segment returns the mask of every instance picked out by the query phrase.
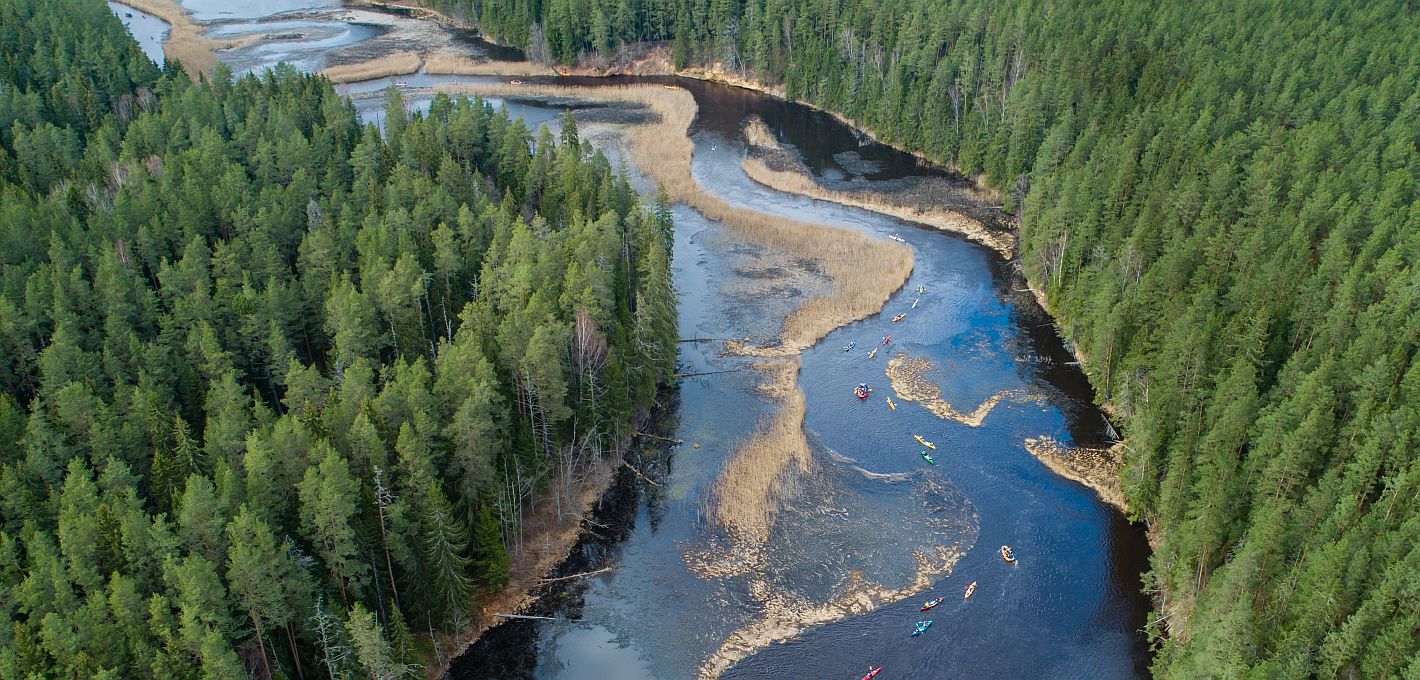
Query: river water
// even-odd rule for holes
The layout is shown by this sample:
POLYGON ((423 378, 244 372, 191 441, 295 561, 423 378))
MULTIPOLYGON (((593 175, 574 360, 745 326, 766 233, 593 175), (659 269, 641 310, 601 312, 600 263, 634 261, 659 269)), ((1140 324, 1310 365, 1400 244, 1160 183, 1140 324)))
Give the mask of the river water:
MULTIPOLYGON (((804 427, 812 457, 772 498, 775 520, 763 544, 738 544, 715 521, 716 486, 737 449, 781 407, 758 388, 765 376, 750 359, 723 354, 720 342, 682 342, 678 359, 682 380, 675 406, 661 414, 663 430, 687 444, 636 461, 656 485, 623 476, 563 571, 570 573, 611 566, 606 574, 559 582, 534 609, 558 620, 512 622, 493 629, 451 665, 451 678, 687 679, 723 670, 723 677, 857 678, 870 664, 883 666, 882 678, 1135 678, 1147 676, 1148 650, 1142 630, 1148 606, 1139 581, 1149 553, 1143 532, 1087 488, 1052 474, 1021 446, 1025 438, 1046 435, 1077 446, 1106 446, 1106 422, 1090 401, 1090 388, 1041 311, 995 253, 955 236, 872 213, 774 191, 752 182, 738 165, 746 152, 740 128, 755 114, 821 178, 856 176, 870 182, 939 172, 869 139, 825 114, 741 89, 703 82, 674 80, 697 97, 693 173, 708 190, 755 210, 902 238, 913 248, 917 268, 880 314, 839 329, 803 354, 797 378, 806 398, 804 427), (890 410, 885 360, 900 354, 930 362, 928 378, 960 413, 999 398, 978 427, 944 419, 900 397, 890 410), (936 466, 924 463, 914 433, 936 443, 936 466), (860 381, 874 386, 874 396, 861 402, 850 391, 860 381), (930 618, 935 624, 922 637, 910 637, 914 622, 930 618), (875 360, 865 354, 889 333, 893 340, 875 360), (946 601, 928 614, 917 610, 931 594, 946 601), (1009 566, 996 551, 1011 544, 1020 562, 1009 566), (975 596, 963 599, 963 587, 974 580, 975 596), (911 310, 900 324, 887 317, 911 310)), ((678 204, 674 269, 682 337, 769 341, 796 304, 828 286, 812 263, 762 249, 678 204)), ((340 26, 329 1, 271 0, 231 13, 212 0, 183 0, 216 36, 275 30, 281 37, 220 55, 240 71, 259 70, 287 58, 303 68, 320 68, 328 50, 357 48, 384 35, 382 27, 340 26)), ((583 107, 584 129, 615 161, 624 153, 604 113, 583 107)), ((419 75, 400 79, 412 107, 427 106, 434 84, 480 80, 419 75)), ((500 102, 530 125, 556 124, 559 107, 521 100, 500 102)), ((379 122, 381 82, 344 86, 366 118, 379 122)))

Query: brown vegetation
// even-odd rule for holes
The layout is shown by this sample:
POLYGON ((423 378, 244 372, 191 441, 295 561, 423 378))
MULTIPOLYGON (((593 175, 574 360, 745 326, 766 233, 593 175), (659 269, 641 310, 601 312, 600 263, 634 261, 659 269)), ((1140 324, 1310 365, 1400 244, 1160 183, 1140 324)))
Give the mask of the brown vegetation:
POLYGON ((691 168, 693 145, 686 133, 698 110, 691 94, 682 89, 639 85, 615 87, 577 87, 540 85, 468 84, 450 89, 494 96, 534 95, 631 102, 645 105, 659 115, 658 122, 634 126, 628 131, 627 140, 633 160, 642 173, 665 187, 671 199, 685 203, 712 220, 720 221, 741 237, 777 250, 809 258, 819 263, 832 281, 829 293, 809 299, 787 317, 780 335, 781 347, 752 353, 788 357, 811 346, 831 330, 879 311, 890 295, 904 284, 913 267, 912 249, 896 243, 875 240, 854 230, 784 218, 736 206, 701 187, 693 178, 691 168))
POLYGON ((195 79, 201 74, 210 73, 218 61, 214 50, 230 47, 229 43, 220 43, 204 37, 200 28, 175 0, 123 0, 123 3, 145 13, 154 15, 170 25, 169 33, 163 46, 165 55, 168 59, 181 63, 185 70, 195 79))
POLYGON ((420 53, 411 51, 389 54, 378 58, 355 63, 330 66, 322 70, 321 74, 336 83, 347 83, 364 81, 387 77, 412 74, 418 71, 423 61, 420 53))
MULTIPOLYGON (((825 187, 813 179, 799 163, 794 170, 773 167, 757 155, 749 155, 742 162, 742 167, 749 177, 762 184, 776 190, 863 209, 961 234, 995 250, 1008 260, 1014 258, 1015 238, 1010 234, 990 230, 978 220, 945 207, 925 204, 920 200, 904 200, 902 196, 869 189, 842 190, 825 187)), ((752 146, 765 151, 781 152, 782 148, 762 122, 756 118, 746 126, 746 137, 752 146)))
POLYGON ((892 389, 902 400, 917 402, 936 416, 972 427, 980 427, 986 417, 1000 401, 1012 395, 1010 391, 1004 390, 988 398, 970 413, 963 413, 941 398, 941 389, 925 377, 933 365, 926 358, 910 358, 901 353, 889 360, 886 372, 892 389))
POLYGON ((427 56, 424 62, 424 72, 433 75, 483 75, 516 76, 550 75, 554 72, 546 67, 526 61, 519 62, 480 60, 457 54, 443 53, 436 53, 427 56))
POLYGON ((1038 459, 1056 474, 1094 489, 1104 501, 1117 507, 1127 515, 1128 509, 1120 480, 1120 472, 1123 462, 1122 443, 1107 449, 1068 447, 1051 437, 1042 436, 1026 439, 1023 445, 1030 454, 1038 459))
POLYGON ((792 487, 789 475, 795 471, 802 473, 809 471, 812 460, 802 425, 806 407, 805 398, 797 383, 800 360, 796 359, 764 362, 755 366, 766 375, 760 387, 761 391, 780 402, 779 411, 758 429, 751 439, 734 454, 719 477, 714 490, 714 515, 722 527, 739 543, 760 546, 766 541, 782 499, 792 487))
POLYGON ((914 551, 913 555, 917 563, 916 575, 911 583, 896 589, 867 581, 860 572, 850 574, 841 594, 822 604, 796 602, 760 575, 750 585, 750 595, 766 609, 764 616, 731 633, 721 646, 701 667, 699 675, 704 680, 715 679, 736 662, 773 643, 792 639, 810 627, 829 623, 850 616, 866 614, 885 604, 896 602, 927 590, 935 579, 948 573, 969 548, 970 542, 961 542, 950 545, 934 547, 928 551, 914 551))

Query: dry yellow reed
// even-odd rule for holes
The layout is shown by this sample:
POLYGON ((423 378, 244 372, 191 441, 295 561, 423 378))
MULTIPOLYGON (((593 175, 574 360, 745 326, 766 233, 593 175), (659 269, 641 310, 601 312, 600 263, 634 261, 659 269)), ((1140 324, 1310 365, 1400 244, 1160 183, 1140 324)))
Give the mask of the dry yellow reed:
POLYGON ((759 158, 747 157, 742 162, 742 167, 748 176, 760 183, 776 190, 863 209, 930 226, 946 231, 961 234, 996 251, 1008 260, 1014 258, 1014 240, 1009 235, 990 231, 977 220, 957 212, 940 207, 903 205, 891 202, 880 192, 869 190, 843 191, 824 187, 805 174, 771 168, 759 158))
POLYGON ((461 55, 445 53, 436 53, 428 56, 424 62, 424 73, 436 75, 484 75, 517 76, 549 75, 554 73, 546 67, 527 61, 514 62, 502 61, 477 60, 461 55))
POLYGON ((180 63, 195 80, 201 74, 210 73, 217 63, 216 50, 228 45, 203 37, 201 29, 175 0, 123 0, 124 3, 142 12, 153 15, 168 23, 170 27, 168 36, 163 46, 165 56, 169 59, 180 63))
POLYGON ((783 497, 791 487, 789 475, 795 471, 802 473, 810 469, 812 461, 802 426, 806 399, 796 383, 800 360, 795 359, 764 362, 755 366, 765 374, 760 390, 780 402, 780 408, 730 459, 715 485, 715 518, 738 543, 759 547, 765 543, 783 497))
POLYGON ((336 83, 347 83, 364 81, 387 77, 412 74, 418 71, 423 61, 421 53, 409 51, 391 54, 361 62, 331 66, 322 70, 321 74, 336 83))

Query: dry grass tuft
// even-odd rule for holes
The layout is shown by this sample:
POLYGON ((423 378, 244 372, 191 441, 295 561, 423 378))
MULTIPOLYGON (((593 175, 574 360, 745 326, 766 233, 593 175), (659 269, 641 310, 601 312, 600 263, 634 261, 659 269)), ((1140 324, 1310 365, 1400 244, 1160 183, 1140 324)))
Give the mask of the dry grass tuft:
POLYGON ((1104 501, 1119 508, 1124 513, 1128 513, 1127 504, 1120 481, 1120 473, 1123 464, 1122 443, 1107 449, 1068 447, 1048 435, 1026 439, 1023 444, 1026 450, 1058 475, 1085 485, 1095 490, 1104 501))
POLYGON ((477 60, 461 55, 445 53, 436 53, 428 56, 424 63, 424 72, 433 75, 483 75, 516 76, 550 75, 554 72, 544 66, 526 61, 517 62, 482 60, 477 60))
POLYGON ((926 358, 910 358, 900 353, 888 362, 886 373, 893 391, 903 400, 917 402, 936 416, 972 427, 980 427, 987 416, 1001 400, 1011 396, 1012 392, 1006 389, 991 396, 970 413, 961 413, 942 398, 940 388, 925 377, 933 365, 926 358))
POLYGON ((378 58, 356 63, 330 66, 320 72, 334 83, 347 83, 365 81, 393 76, 406 75, 418 72, 424 60, 420 53, 411 51, 390 54, 378 58))
POLYGON ((209 74, 218 61, 214 50, 227 48, 229 43, 221 43, 204 37, 200 28, 175 0, 123 0, 124 3, 142 12, 153 15, 168 23, 170 27, 169 34, 163 46, 166 57, 181 64, 195 80, 200 74, 209 74))
POLYGON ((800 361, 796 359, 766 362, 755 366, 766 375, 759 389, 781 403, 779 411, 756 431, 753 437, 741 447, 728 462, 714 489, 714 516, 737 543, 761 547, 766 541, 783 498, 793 490, 789 474, 795 471, 802 473, 808 472, 813 462, 802 426, 805 410, 805 397, 796 382, 800 361))
POLYGON ((774 356, 789 356, 807 349, 833 329, 876 313, 894 291, 904 284, 913 267, 912 250, 905 245, 873 239, 857 231, 780 217, 733 205, 701 187, 691 175, 693 145, 686 133, 698 110, 692 95, 683 89, 641 85, 613 87, 579 87, 538 85, 466 84, 449 89, 492 96, 543 96, 639 103, 658 113, 659 122, 631 127, 626 137, 633 161, 644 175, 664 186, 672 200, 688 204, 709 219, 720 221, 741 237, 777 250, 812 259, 820 264, 832 282, 829 294, 809 299, 787 317, 780 335, 781 346, 768 353, 774 356))

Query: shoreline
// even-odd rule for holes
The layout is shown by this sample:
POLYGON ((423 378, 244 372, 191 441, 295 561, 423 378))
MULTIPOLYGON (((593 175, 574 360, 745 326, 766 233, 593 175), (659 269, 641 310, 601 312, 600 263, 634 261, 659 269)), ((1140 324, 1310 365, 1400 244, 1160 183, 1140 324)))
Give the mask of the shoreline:
POLYGON ((176 0, 120 0, 122 4, 144 13, 152 15, 168 24, 169 30, 162 46, 164 55, 168 60, 180 63, 195 82, 201 75, 209 74, 219 61, 215 52, 226 44, 203 37, 201 25, 195 22, 176 0))

